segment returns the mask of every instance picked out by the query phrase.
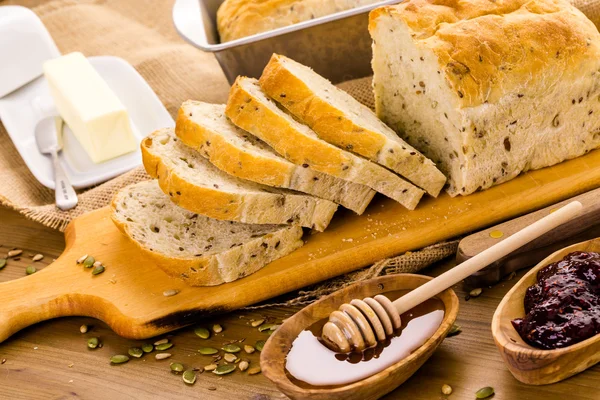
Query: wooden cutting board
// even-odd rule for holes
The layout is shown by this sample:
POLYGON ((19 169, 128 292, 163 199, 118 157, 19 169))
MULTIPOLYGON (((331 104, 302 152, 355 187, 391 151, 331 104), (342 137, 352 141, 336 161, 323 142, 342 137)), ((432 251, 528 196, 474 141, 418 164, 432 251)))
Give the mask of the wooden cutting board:
POLYGON ((191 324, 205 316, 228 311, 264 300, 368 265, 378 260, 416 249, 489 226, 541 208, 581 193, 600 187, 600 150, 550 168, 525 174, 510 182, 470 196, 451 198, 445 194, 436 199, 427 198, 412 212, 390 200, 378 196, 361 217, 346 211, 339 212, 326 232, 308 235, 305 246, 292 254, 269 265, 257 273, 235 282, 216 287, 193 288, 174 278, 170 278, 137 251, 135 247, 113 226, 106 207, 73 220, 66 232, 67 249, 56 261, 36 274, 0 284, 0 342, 17 331, 36 322, 56 317, 76 315, 90 316, 103 320, 120 335, 130 338, 147 338, 191 324), (75 262, 84 254, 91 254, 106 265, 106 272, 94 277, 75 262), (181 293, 171 297, 163 297, 163 291, 177 288, 181 293))

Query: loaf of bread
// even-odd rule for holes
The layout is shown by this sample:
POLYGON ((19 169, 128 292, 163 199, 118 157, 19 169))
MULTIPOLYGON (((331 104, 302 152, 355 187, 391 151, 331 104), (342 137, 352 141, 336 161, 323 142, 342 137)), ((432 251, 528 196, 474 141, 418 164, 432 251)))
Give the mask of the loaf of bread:
POLYGON ((405 142, 391 129, 387 126, 370 110, 344 91, 339 89, 308 67, 286 57, 274 54, 265 68, 260 80, 260 85, 265 92, 311 128, 321 139, 354 153, 361 155, 392 170, 426 191, 433 196, 437 196, 445 184, 446 179, 442 172, 436 168, 435 164, 405 142))
POLYGON ((190 211, 215 219, 257 224, 292 224, 311 228, 321 231, 326 228, 337 208, 336 204, 330 201, 298 193, 257 184, 236 178, 218 169, 196 151, 183 144, 175 135, 171 128, 157 131, 142 141, 141 147, 144 166, 149 175, 158 179, 160 187, 174 203, 190 211))
POLYGON ((170 276, 181 278, 192 286, 211 286, 234 281, 257 271, 269 263, 290 253, 303 245, 301 227, 288 225, 253 225, 210 219, 185 210, 174 205, 159 187, 156 181, 146 181, 125 188, 118 192, 112 202, 112 218, 117 227, 163 270, 170 276))
POLYGON ((231 89, 226 109, 226 114, 234 124, 258 137, 270 145, 273 149, 293 163, 357 183, 365 185, 395 200, 409 209, 414 209, 425 192, 384 168, 321 140, 309 127, 297 121, 283 110, 262 91, 257 80, 239 76, 231 89))
POLYGON ((377 114, 408 142, 434 161, 449 178, 450 195, 468 194, 514 178, 521 172, 549 166, 584 154, 600 146, 600 35, 594 24, 565 0, 509 0, 499 1, 477 0, 408 0, 400 5, 378 8, 371 13, 369 28, 373 41, 374 88, 377 114))
POLYGON ((336 202, 361 215, 375 194, 373 190, 366 186, 339 179, 323 173, 291 163, 279 155, 266 144, 256 137, 232 124, 225 115, 225 105, 210 104, 194 101, 185 101, 179 111, 176 126, 176 133, 179 139, 188 146, 196 150, 218 168, 236 177, 265 185, 295 190, 336 202))
POLYGON ((225 42, 305 21, 362 6, 378 2, 382 0, 225 0, 218 9, 217 16, 217 25, 220 36, 221 42, 225 42))

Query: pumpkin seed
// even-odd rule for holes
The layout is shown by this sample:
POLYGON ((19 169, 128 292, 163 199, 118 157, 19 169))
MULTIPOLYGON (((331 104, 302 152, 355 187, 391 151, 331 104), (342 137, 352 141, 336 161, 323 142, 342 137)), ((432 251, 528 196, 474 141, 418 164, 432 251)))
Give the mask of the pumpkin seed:
POLYGON ((37 269, 33 266, 29 265, 31 266, 27 266, 26 271, 25 269, 26 275, 31 275, 37 272, 37 269))
POLYGON ((45 257, 41 254, 37 254, 33 256, 32 261, 36 262, 41 260, 45 257))
POLYGON ((482 288, 475 288, 469 292, 469 295, 472 297, 477 297, 481 295, 482 293, 482 288))
POLYGON ((218 349, 209 347, 202 347, 197 351, 204 355, 209 355, 216 354, 220 351, 218 349))
POLYGON ((244 360, 239 363, 239 367, 240 371, 246 371, 244 370, 248 369, 249 365, 248 361, 247 361, 244 360))
POLYGON ((244 347, 244 351, 249 354, 251 354, 255 352, 255 348, 253 346, 249 345, 245 345, 244 347))
POLYGON ((262 351, 265 344, 265 342, 264 340, 260 340, 256 342, 255 346, 256 350, 261 351, 262 351))
POLYGON ((168 358, 172 356, 172 354, 168 353, 159 353, 155 355, 155 359, 158 360, 163 360, 168 358))
POLYGON ((133 347, 128 349, 128 354, 131 356, 137 358, 141 358, 144 353, 142 349, 141 348, 133 347))
POLYGON ((80 333, 84 334, 87 333, 89 328, 87 324, 86 326, 85 324, 80 326, 80 333))
POLYGON ((98 275, 104 272, 105 271, 105 267, 101 265, 100 266, 94 267, 93 271, 92 269, 92 274, 94 275, 98 275))
POLYGON ((453 391, 452 387, 446 384, 443 384, 441 390, 444 395, 450 395, 452 392, 453 391))
POLYGON ((223 375, 228 374, 232 372, 236 369, 236 365, 234 364, 226 364, 218 366, 212 371, 212 372, 217 375, 223 375))
POLYGON ((213 329, 212 327, 214 333, 219 333, 223 331, 223 327, 219 324, 217 324, 213 325, 213 329))
POLYGON ((179 373, 183 372, 184 368, 182 364, 180 363, 171 363, 170 366, 171 371, 175 373, 179 373))
POLYGON ((183 374, 182 378, 185 384, 193 385, 196 381, 196 377, 197 377, 196 373, 192 370, 186 370, 183 374))
POLYGON ((157 346, 164 343, 168 343, 169 341, 169 339, 165 338, 160 340, 159 340, 155 342, 154 341, 154 346, 157 346))
POLYGON ((253 321, 251 323, 252 328, 253 327, 257 327, 261 325, 265 322, 265 319, 261 319, 253 321))
POLYGON ((203 339, 208 339, 210 336, 210 331, 207 329, 203 327, 199 327, 195 329, 194 332, 197 336, 203 339))
POLYGON ((76 262, 78 264, 82 264, 85 260, 86 258, 87 260, 88 255, 86 254, 79 258, 76 262))
POLYGON ((205 372, 206 371, 214 371, 218 366, 215 364, 210 364, 204 367, 205 372))
POLYGON ((5 259, 0 259, 0 269, 3 269, 7 264, 7 260, 5 259))
POLYGON ((450 337, 455 336, 461 333, 461 331, 462 333, 461 326, 454 324, 453 324, 447 335, 447 337, 450 337))
POLYGON ((486 387, 479 389, 476 393, 476 398, 479 399, 485 399, 493 395, 494 393, 494 389, 491 387, 486 387))
POLYGON ((19 249, 13 249, 15 250, 8 251, 7 255, 9 259, 10 258, 15 257, 21 255, 23 251, 19 249))
POLYGON ((143 344, 141 348, 144 353, 149 353, 153 351, 154 350, 154 346, 151 344, 145 343, 147 344, 143 344))
POLYGON ((113 364, 120 364, 125 363, 129 361, 129 357, 125 355, 115 355, 110 358, 110 362, 113 364))
POLYGON ((261 370, 260 366, 254 366, 256 367, 249 368, 248 371, 248 375, 253 375, 257 374, 261 372, 261 370))
POLYGON ((176 289, 171 289, 163 292, 163 296, 168 297, 170 297, 178 294, 180 291, 176 289))
POLYGON ((89 268, 91 268, 95 262, 95 261, 94 257, 90 256, 88 256, 83 262, 84 267, 89 268))
POLYGON ((155 347, 157 351, 163 351, 171 348, 174 345, 171 343, 161 343, 155 347))
POLYGON ((240 351, 241 349, 240 347, 234 344, 227 344, 222 347, 222 350, 228 353, 236 353, 240 351))
POLYGON ((230 353, 226 353, 223 358, 226 359, 224 360, 230 363, 234 363, 237 359, 238 361, 238 357, 233 354, 230 353))
POLYGON ((91 337, 93 338, 89 338, 87 342, 87 347, 91 349, 94 349, 98 347, 99 345, 99 339, 96 337, 91 337))
POLYGON ((260 332, 269 331, 273 331, 277 329, 280 325, 276 324, 263 324, 265 325, 261 325, 258 329, 260 332))

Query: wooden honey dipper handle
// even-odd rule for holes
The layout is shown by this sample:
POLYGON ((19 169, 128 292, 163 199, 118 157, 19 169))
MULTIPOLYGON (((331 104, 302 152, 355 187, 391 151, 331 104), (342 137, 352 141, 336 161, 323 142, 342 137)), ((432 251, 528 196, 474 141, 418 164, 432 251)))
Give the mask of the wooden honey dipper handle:
POLYGON ((398 313, 402 314, 459 282, 478 271, 564 223, 575 217, 582 210, 582 203, 575 201, 568 204, 485 250, 468 260, 419 287, 415 289, 393 302, 398 313))

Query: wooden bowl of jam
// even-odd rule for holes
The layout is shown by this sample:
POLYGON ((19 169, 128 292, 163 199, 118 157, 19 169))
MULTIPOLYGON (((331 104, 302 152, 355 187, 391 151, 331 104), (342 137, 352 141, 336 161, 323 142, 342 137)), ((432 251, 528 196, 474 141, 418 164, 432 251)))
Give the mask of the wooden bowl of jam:
POLYGON ((551 384, 566 379, 600 362, 600 238, 589 241, 573 245, 558 251, 546 258, 524 276, 505 296, 495 312, 492 323, 492 333, 496 344, 504 360, 513 376, 523 383, 535 385, 551 384))
POLYGON ((361 353, 353 353, 349 355, 335 354, 319 342, 320 330, 327 320, 331 312, 335 311, 339 306, 352 300, 384 294, 392 301, 411 290, 429 281, 430 277, 411 274, 403 274, 381 277, 351 285, 306 307, 284 322, 271 336, 261 352, 261 367, 264 375, 269 379, 285 394, 293 399, 377 399, 393 390, 409 378, 433 353, 446 336, 455 321, 459 307, 457 296, 449 289, 402 315, 402 328, 384 342, 361 353), (424 337, 422 332, 428 332, 424 337))

